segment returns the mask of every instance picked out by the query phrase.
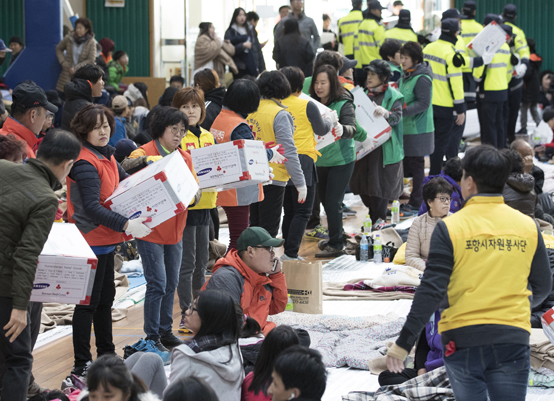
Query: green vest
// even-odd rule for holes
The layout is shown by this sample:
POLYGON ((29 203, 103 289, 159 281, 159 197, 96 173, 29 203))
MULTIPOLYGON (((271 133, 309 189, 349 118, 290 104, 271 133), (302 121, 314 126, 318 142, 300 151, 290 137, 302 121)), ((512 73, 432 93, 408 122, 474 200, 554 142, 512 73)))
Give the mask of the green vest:
POLYGON ((398 72, 400 73, 400 76, 402 76, 403 71, 401 67, 394 65, 392 62, 388 61, 387 61, 391 69, 391 73, 398 72))
MULTIPOLYGON (((349 164, 355 160, 355 148, 354 139, 342 139, 342 138, 320 150, 321 155, 316 162, 316 166, 323 167, 329 167, 349 164)), ((327 106, 332 110, 335 110, 340 117, 340 112, 343 106, 349 100, 339 100, 327 106)))
MULTIPOLYGON (((393 127, 392 128, 391 137, 382 145, 383 157, 383 164, 384 166, 397 163, 402 161, 404 157, 403 138, 403 130, 402 123, 400 123, 393 127)), ((390 111, 395 101, 399 100, 403 100, 403 96, 400 92, 393 88, 389 87, 386 92, 381 106, 390 111)))
POLYGON ((310 95, 309 90, 309 89, 311 85, 312 79, 313 77, 309 76, 311 77, 306 77, 304 81, 302 92, 306 94, 306 95, 310 95))
MULTIPOLYGON (((432 132, 434 131, 433 113, 432 104, 430 104, 427 110, 412 116, 402 118, 403 130, 403 135, 414 135, 432 132)), ((421 74, 404 80, 404 77, 401 77, 398 83, 400 91, 404 97, 405 106, 411 106, 416 100, 414 93, 414 89, 420 77, 424 77, 432 82, 432 78, 425 74, 421 74)))

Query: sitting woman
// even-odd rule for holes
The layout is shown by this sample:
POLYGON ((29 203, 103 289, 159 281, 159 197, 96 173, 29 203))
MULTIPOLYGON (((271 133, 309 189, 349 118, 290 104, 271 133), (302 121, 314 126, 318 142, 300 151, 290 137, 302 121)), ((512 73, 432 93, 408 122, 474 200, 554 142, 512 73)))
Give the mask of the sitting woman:
POLYGON ((425 271, 425 265, 429 252, 431 236, 437 223, 445 217, 449 215, 450 204, 453 191, 452 186, 443 178, 439 176, 429 181, 423 188, 423 200, 428 207, 428 212, 416 218, 413 223, 409 231, 406 247, 406 264, 422 271, 425 271))
POLYGON ((173 384, 183 378, 192 376, 202 379, 219 395, 225 394, 225 400, 233 401, 239 401, 241 394, 241 386, 244 379, 244 374, 238 342, 239 335, 243 319, 242 311, 238 312, 233 299, 227 294, 217 291, 207 290, 200 293, 187 312, 184 321, 184 326, 195 334, 193 339, 188 341, 174 349, 172 357, 171 371, 167 393, 171 390, 173 384))
POLYGON ((523 160, 520 154, 516 150, 506 149, 503 151, 510 160, 512 165, 512 170, 504 187, 503 192, 504 202, 509 206, 519 211, 524 214, 534 218, 535 214, 535 206, 537 202, 537 196, 534 191, 535 181, 533 175, 524 173, 523 168, 523 160))
POLYGON ((245 378, 242 387, 242 392, 241 401, 270 401, 271 399, 267 391, 272 381, 271 373, 272 374, 275 361, 282 351, 294 345, 301 344, 296 331, 289 326, 283 325, 277 327, 269 332, 262 344, 254 366, 254 371, 249 373, 245 378))
MULTIPOLYGON (((82 391, 79 397, 80 401, 110 400, 119 401, 157 401, 160 399, 155 395, 147 390, 143 377, 138 376, 129 370, 125 362, 115 355, 104 355, 96 360, 87 370, 87 389, 82 391)), ((159 359, 158 372, 164 375, 163 366, 159 357, 155 355, 159 359)))

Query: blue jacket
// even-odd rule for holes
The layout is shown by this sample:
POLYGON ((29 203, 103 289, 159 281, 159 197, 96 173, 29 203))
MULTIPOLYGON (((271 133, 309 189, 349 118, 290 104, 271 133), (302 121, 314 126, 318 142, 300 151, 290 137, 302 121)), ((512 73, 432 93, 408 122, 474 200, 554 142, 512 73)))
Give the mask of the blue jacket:
POLYGON ((115 119, 115 131, 113 135, 110 139, 108 143, 110 146, 115 147, 115 146, 119 140, 127 138, 125 125, 126 121, 126 119, 125 118, 116 116, 115 119))
MULTIPOLYGON (((423 185, 427 184, 430 180, 436 177, 442 177, 448 181, 452 186, 454 190, 452 194, 452 200, 450 206, 450 212, 454 213, 461 209, 463 204, 464 199, 462 195, 460 186, 449 176, 445 175, 443 171, 439 175, 435 175, 426 177, 423 182, 423 185)), ((418 212, 418 216, 423 214, 427 212, 427 205, 423 202, 418 212)))

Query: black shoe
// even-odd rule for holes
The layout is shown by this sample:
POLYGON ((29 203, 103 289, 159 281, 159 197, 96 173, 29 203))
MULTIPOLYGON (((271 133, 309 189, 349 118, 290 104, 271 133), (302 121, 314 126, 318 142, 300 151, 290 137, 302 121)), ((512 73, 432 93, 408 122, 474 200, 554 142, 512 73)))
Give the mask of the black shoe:
POLYGON ((322 240, 318 242, 318 246, 319 250, 323 251, 326 247, 329 242, 329 240, 322 240))
MULTIPOLYGON (((173 334, 172 331, 171 331, 164 333, 160 333, 160 338, 158 342, 161 342, 162 346, 167 349, 169 348, 173 348, 183 344, 183 341, 182 341, 173 334)), ((156 342, 156 346, 161 350, 158 346, 156 342)))
POLYGON ((341 256, 345 254, 344 250, 341 250, 330 247, 332 246, 327 245, 322 251, 315 254, 316 259, 317 258, 328 258, 341 256))

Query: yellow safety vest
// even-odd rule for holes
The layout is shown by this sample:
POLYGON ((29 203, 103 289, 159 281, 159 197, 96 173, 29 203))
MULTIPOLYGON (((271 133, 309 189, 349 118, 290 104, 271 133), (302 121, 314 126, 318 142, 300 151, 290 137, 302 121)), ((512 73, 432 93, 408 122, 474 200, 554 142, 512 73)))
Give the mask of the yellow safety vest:
POLYGON ((394 28, 385 31, 385 39, 394 39, 399 40, 403 44, 409 41, 418 43, 418 38, 416 33, 411 29, 394 27, 394 28))
POLYGON ((373 19, 364 19, 359 25, 357 37, 356 36, 354 47, 354 58, 359 61, 355 68, 357 69, 361 69, 369 64, 372 60, 380 59, 379 51, 380 47, 385 39, 385 34, 384 27, 380 25, 373 19))
MULTIPOLYGON (((215 141, 213 135, 208 131, 201 127, 200 126, 201 134, 199 138, 189 130, 181 142, 181 147, 184 151, 201 148, 214 145, 215 141)), ((188 209, 192 210, 212 209, 216 207, 217 196, 217 192, 202 192, 201 199, 197 205, 188 209)))
POLYGON ((464 92, 462 72, 461 68, 454 66, 453 61, 456 51, 453 45, 449 42, 440 39, 424 47, 424 59, 429 62, 433 72, 433 89, 432 104, 437 106, 448 107, 454 107, 454 104, 460 104, 464 103, 464 92))
POLYGON ((316 143, 313 129, 306 112, 308 100, 302 99, 292 95, 282 101, 285 106, 287 106, 287 110, 292 116, 294 124, 294 134, 293 138, 296 146, 298 154, 303 154, 312 158, 316 162, 319 152, 315 150, 316 143))
POLYGON ((535 223, 531 218, 504 204, 503 196, 475 196, 468 199, 462 210, 444 219, 453 247, 454 264, 447 292, 449 307, 443 312, 439 326, 439 333, 463 327, 485 324, 495 324, 516 327, 531 332, 529 296, 533 293, 527 288, 532 261, 537 247, 539 234, 535 223))
POLYGON ((486 69, 486 74, 484 84, 484 91, 500 91, 508 89, 508 85, 511 78, 511 65, 510 63, 511 55, 509 47, 505 42, 495 55, 491 63, 477 68, 474 70, 473 75, 477 82, 481 82, 486 69))
POLYGON ((363 21, 363 14, 361 10, 352 10, 349 14, 339 20, 337 24, 339 33, 339 42, 344 45, 344 50, 345 56, 354 56, 354 43, 359 24, 363 21))
MULTIPOLYGON (((285 109, 277 104, 274 100, 268 99, 262 99, 257 111, 248 115, 247 122, 252 126, 252 130, 255 135, 256 140, 260 140, 266 143, 271 142, 277 143, 275 136, 273 125, 277 113, 285 109)), ((274 180, 284 182, 288 182, 290 176, 288 173, 284 164, 268 163, 273 168, 274 180)))
MULTIPOLYGON (((481 24, 475 21, 475 19, 467 19, 465 20, 461 20, 461 33, 459 36, 463 42, 464 50, 467 53, 466 47, 475 37, 478 33, 480 33, 483 28, 481 24)), ((472 72, 472 70, 466 62, 466 66, 463 67, 462 72, 467 73, 472 72)), ((456 48, 459 49, 458 42, 456 48)))
POLYGON ((515 52, 519 55, 521 60, 525 59, 529 59, 530 55, 530 50, 526 39, 525 32, 511 22, 506 22, 506 24, 512 27, 513 33, 515 36, 515 52))

